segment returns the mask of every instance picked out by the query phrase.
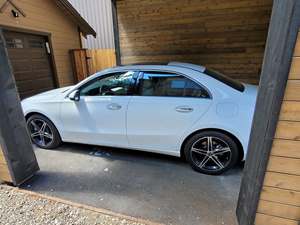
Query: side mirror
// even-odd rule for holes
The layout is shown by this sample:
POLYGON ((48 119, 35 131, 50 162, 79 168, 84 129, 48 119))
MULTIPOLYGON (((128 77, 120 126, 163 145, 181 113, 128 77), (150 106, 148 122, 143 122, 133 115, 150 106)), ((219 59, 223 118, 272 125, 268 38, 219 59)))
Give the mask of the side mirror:
POLYGON ((73 92, 69 94, 69 99, 73 101, 79 101, 80 99, 80 94, 79 90, 77 90, 73 91, 73 92))

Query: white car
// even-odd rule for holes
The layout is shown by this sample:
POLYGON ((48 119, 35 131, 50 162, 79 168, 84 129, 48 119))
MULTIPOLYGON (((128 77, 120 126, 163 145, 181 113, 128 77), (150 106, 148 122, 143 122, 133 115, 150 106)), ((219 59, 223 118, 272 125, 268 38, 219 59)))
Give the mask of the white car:
POLYGON ((208 174, 220 174, 232 167, 238 162, 245 159, 255 106, 257 91, 256 86, 239 83, 219 73, 198 65, 183 63, 173 62, 166 65, 140 65, 117 67, 105 70, 89 77, 75 86, 62 88, 46 92, 23 100, 22 105, 28 127, 33 143, 42 148, 49 149, 58 147, 62 142, 68 142, 125 148, 165 154, 179 157, 183 156, 195 170, 208 174))

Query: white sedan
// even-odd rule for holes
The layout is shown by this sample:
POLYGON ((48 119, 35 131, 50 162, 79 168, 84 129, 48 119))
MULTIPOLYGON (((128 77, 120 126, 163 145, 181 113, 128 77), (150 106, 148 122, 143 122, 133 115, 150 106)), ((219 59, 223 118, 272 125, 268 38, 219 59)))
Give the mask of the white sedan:
POLYGON ((176 156, 185 158, 196 171, 208 174, 220 174, 234 166, 237 162, 245 159, 250 133, 257 92, 256 86, 239 83, 219 73, 198 65, 183 63, 173 62, 166 65, 143 65, 116 67, 97 73, 74 86, 62 88, 46 92, 23 100, 22 105, 32 141, 41 148, 50 149, 58 147, 62 142, 68 142, 125 148, 152 152, 176 156))

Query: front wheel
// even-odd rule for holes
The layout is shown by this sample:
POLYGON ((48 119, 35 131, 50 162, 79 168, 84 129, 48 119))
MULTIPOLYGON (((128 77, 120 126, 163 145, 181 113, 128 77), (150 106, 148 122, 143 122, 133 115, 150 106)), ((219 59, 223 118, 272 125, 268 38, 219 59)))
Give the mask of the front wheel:
POLYGON ((52 122, 47 118, 46 117, 39 114, 35 114, 30 117, 27 121, 27 125, 31 138, 32 142, 38 146, 38 147, 46 149, 52 149, 58 147, 61 143, 62 142, 59 134, 56 128, 52 122))
POLYGON ((218 175, 223 173, 233 167, 237 162, 239 157, 239 153, 237 145, 233 139, 227 135, 220 132, 214 131, 206 131, 193 135, 187 142, 184 149, 184 152, 187 160, 193 169, 197 171, 205 174, 214 175, 218 175))

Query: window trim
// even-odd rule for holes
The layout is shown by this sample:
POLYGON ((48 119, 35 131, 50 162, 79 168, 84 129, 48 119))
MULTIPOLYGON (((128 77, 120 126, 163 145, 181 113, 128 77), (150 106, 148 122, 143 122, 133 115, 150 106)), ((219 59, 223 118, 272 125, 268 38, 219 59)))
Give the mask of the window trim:
POLYGON ((120 73, 124 73, 133 72, 133 78, 132 76, 133 81, 135 78, 134 78, 136 74, 139 75, 138 72, 139 71, 133 70, 122 70, 124 71, 120 71, 110 72, 106 74, 100 75, 96 77, 95 78, 88 81, 77 88, 80 94, 80 97, 120 97, 125 96, 123 97, 130 96, 134 96, 136 91, 136 86, 138 78, 138 76, 133 84, 131 84, 134 90, 132 94, 120 95, 114 95, 100 96, 102 95, 96 96, 89 96, 81 95, 81 90, 86 87, 90 85, 92 83, 97 81, 98 80, 104 79, 112 75, 120 73))
POLYGON ((206 75, 211 77, 228 86, 235 90, 241 92, 242 94, 245 90, 246 89, 244 84, 241 82, 223 74, 222 73, 212 69, 206 68, 204 72, 202 72, 206 75))
POLYGON ((211 92, 208 88, 198 81, 190 77, 185 74, 168 70, 149 69, 145 69, 147 70, 138 70, 138 78, 136 82, 135 83, 135 92, 136 92, 134 96, 147 97, 158 97, 183 98, 192 98, 203 99, 207 99, 212 100, 213 98, 213 96, 211 92), (195 83, 205 90, 207 92, 208 96, 207 98, 195 97, 177 96, 144 96, 139 93, 138 88, 139 80, 143 78, 145 72, 153 72, 168 73, 180 76, 182 76, 191 81, 195 83))

